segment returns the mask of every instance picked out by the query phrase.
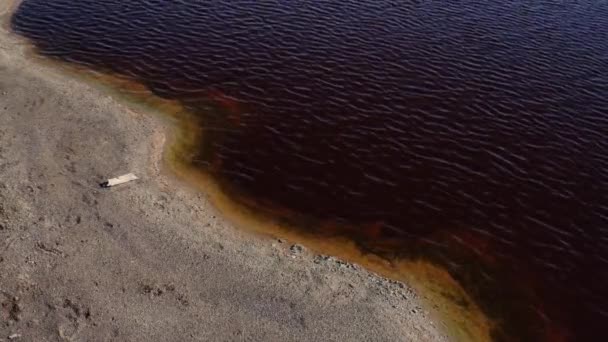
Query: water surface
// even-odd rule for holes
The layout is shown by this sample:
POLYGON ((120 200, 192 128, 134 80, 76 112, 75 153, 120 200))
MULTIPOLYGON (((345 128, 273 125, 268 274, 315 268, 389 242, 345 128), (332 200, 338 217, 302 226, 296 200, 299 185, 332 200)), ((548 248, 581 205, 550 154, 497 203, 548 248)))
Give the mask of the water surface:
POLYGON ((124 75, 148 86, 157 96, 177 100, 199 116, 205 137, 190 162, 214 176, 236 200, 319 233, 345 234, 356 240, 362 248, 388 257, 425 258, 446 267, 496 321, 495 340, 595 341, 608 338, 603 325, 608 322, 608 10, 608 1, 301 1, 25 0, 13 18, 13 29, 32 40, 42 54, 98 70, 124 75))

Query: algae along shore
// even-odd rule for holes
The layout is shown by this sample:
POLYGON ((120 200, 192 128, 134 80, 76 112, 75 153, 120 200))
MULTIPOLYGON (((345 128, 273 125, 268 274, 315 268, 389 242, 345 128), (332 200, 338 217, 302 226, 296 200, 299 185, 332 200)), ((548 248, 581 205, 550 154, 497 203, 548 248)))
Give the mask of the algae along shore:
MULTIPOLYGON (((24 341, 437 341, 487 339, 488 326, 470 322, 476 328, 460 327, 440 315, 436 302, 409 284, 385 278, 377 274, 391 275, 391 268, 351 253, 339 253, 350 248, 330 246, 286 232, 280 237, 237 228, 247 220, 227 217, 214 197, 187 182, 188 174, 178 177, 163 160, 164 145, 175 127, 173 120, 113 96, 108 90, 35 58, 28 43, 10 32, 7 22, 16 3, 4 1, 0 8, 0 190, 0 340, 24 341), (131 171, 141 179, 117 188, 100 189, 99 182, 131 171), (350 254, 352 263, 339 259, 350 254)), ((450 277, 430 272, 428 278, 450 277)), ((429 270, 415 262, 423 274, 429 270)))

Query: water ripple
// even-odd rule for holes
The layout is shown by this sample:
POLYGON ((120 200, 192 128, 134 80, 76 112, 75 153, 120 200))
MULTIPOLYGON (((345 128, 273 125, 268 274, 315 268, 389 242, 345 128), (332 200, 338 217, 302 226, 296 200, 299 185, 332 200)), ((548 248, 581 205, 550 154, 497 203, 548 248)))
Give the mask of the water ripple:
POLYGON ((146 84, 158 96, 175 99, 202 116, 207 139, 193 163, 217 175, 234 192, 324 221, 349 223, 364 232, 371 222, 388 236, 400 239, 404 256, 414 250, 434 251, 455 276, 467 284, 499 282, 489 268, 508 274, 513 287, 538 288, 543 300, 525 306, 549 321, 558 322, 582 341, 605 334, 602 324, 608 302, 608 254, 608 29, 608 3, 594 1, 335 1, 263 2, 244 0, 206 2, 145 0, 130 1, 108 0, 26 0, 13 18, 14 30, 34 40, 43 54, 127 77, 146 84), (475 267, 466 267, 468 250, 476 256, 475 267), (462 273, 475 268, 480 269, 476 275, 462 273), (204 111, 211 106, 220 111, 204 111))

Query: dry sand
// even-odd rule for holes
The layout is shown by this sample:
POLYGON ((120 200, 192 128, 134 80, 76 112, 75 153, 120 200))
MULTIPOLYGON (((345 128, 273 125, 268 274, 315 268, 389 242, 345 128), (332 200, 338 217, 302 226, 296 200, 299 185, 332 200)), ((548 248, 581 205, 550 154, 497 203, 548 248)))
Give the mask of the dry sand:
POLYGON ((0 42, 0 341, 255 341, 448 341, 414 291, 406 285, 379 277, 357 266, 317 255, 300 246, 236 229, 213 207, 206 195, 192 190, 165 170, 161 158, 167 123, 154 116, 137 114, 99 89, 35 61, 27 56, 24 44, 3 27, 0 42), (101 189, 97 184, 106 178, 133 171, 142 179, 117 188, 101 189))

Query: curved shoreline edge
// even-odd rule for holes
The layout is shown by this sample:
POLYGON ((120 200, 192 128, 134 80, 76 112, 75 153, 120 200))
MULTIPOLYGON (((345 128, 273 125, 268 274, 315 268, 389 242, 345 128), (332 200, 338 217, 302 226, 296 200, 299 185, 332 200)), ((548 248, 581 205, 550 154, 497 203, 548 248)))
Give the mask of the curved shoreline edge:
MULTIPOLYGON (((57 313, 42 324, 37 337, 50 333, 68 336, 94 336, 100 331, 106 334, 116 313, 128 321, 119 330, 124 331, 138 323, 126 317, 136 311, 151 323, 158 322, 158 308, 147 309, 137 304, 142 298, 160 301, 172 295, 178 305, 198 314, 226 310, 225 317, 239 316, 241 309, 246 311, 238 321, 243 326, 260 325, 267 329, 254 330, 254 336, 269 336, 288 339, 291 330, 298 331, 297 340, 315 339, 314 324, 323 327, 323 320, 345 325, 341 336, 352 334, 382 334, 414 340, 448 340, 442 331, 448 331, 455 340, 489 339, 489 323, 457 331, 453 323, 436 323, 430 305, 409 286, 371 274, 355 265, 328 257, 321 257, 311 251, 321 251, 358 263, 379 274, 409 283, 415 280, 399 275, 417 267, 430 278, 450 278, 445 272, 419 263, 396 265, 379 258, 363 254, 349 241, 316 241, 252 216, 227 198, 211 180, 173 163, 163 164, 163 150, 169 159, 173 141, 165 141, 185 136, 177 132, 178 120, 164 116, 168 112, 180 112, 179 106, 164 101, 141 104, 127 98, 128 105, 116 101, 115 80, 103 75, 84 81, 62 64, 60 73, 52 61, 32 61, 25 44, 7 32, 1 32, 0 71, 16 79, 5 86, 12 97, 0 97, 0 104, 13 107, 22 103, 24 113, 2 113, 0 121, 6 132, 0 132, 0 146, 7 147, 4 160, 22 160, 5 170, 0 169, 0 177, 23 174, 28 176, 15 182, 0 182, 5 188, 0 203, 21 203, 11 216, 0 217, 8 222, 9 241, 0 268, 0 284, 21 309, 21 317, 12 327, 18 327, 34 317, 41 296, 54 307, 77 306, 79 312, 89 310, 97 314, 100 322, 90 323, 86 317, 77 317, 77 324, 62 323, 66 313, 57 313), (110 291, 122 288, 142 296, 122 300, 132 308, 95 308, 114 293, 106 290, 104 299, 92 293, 100 290, 76 282, 94 276, 96 272, 110 276, 118 272, 127 279, 104 279, 110 291), (124 169, 137 170, 146 177, 142 183, 105 193, 92 188, 100 175, 124 169), (98 244, 86 255, 79 255, 85 247, 67 237, 68 224, 62 229, 57 212, 64 214, 73 211, 85 212, 73 218, 77 226, 85 225, 84 217, 88 215, 94 232, 81 228, 75 236, 99 240, 98 244), (294 318, 279 327, 268 322, 269 311, 284 312, 282 303, 264 297, 285 298, 297 309, 294 318), (235 229, 234 225, 247 230, 304 244, 312 249, 296 253, 287 245, 235 229), (214 275, 225 269, 252 276, 229 274, 212 279, 196 277, 196 271, 208 273, 210 269, 197 267, 200 260, 213 260, 214 275), (61 271, 54 275, 33 266, 29 270, 18 266, 24 257, 43 255, 39 264, 61 271), (41 184, 57 181, 64 184, 78 183, 61 197, 41 184), (48 224, 59 227, 49 238, 30 231, 35 226, 48 224), (49 292, 34 296, 22 288, 49 288, 49 292), (105 255, 119 266, 114 268, 93 259, 105 255), (224 289, 244 285, 247 299, 235 289, 229 291, 224 289), (215 287, 217 292, 205 292, 197 282, 215 287), (66 154, 71 156, 67 166, 55 161, 66 154), (3 286, 17 273, 17 286, 3 286), (22 195, 22 188, 33 188, 33 196, 22 195), (225 302, 209 304, 218 293, 225 302), (2 141, 15 134, 20 136, 17 142, 2 141), (47 168, 47 174, 38 175, 35 167, 47 168), (17 243, 14 237, 19 232, 27 237, 17 243), (139 275, 135 278, 120 272, 128 270, 139 275), (166 168, 177 174, 181 179, 173 179, 166 168), (250 279, 260 283, 255 285, 241 284, 250 279), (59 247, 52 247, 56 239, 64 240, 59 247), (335 308, 322 307, 328 301, 335 304, 335 308), (349 324, 353 320, 361 325, 361 330, 349 324), (91 197, 83 204, 73 199, 91 197), (204 190, 205 197, 188 185, 204 190), (74 263, 89 270, 72 269, 74 263), (81 146, 78 138, 92 141, 81 146), (53 126, 56 121, 72 127, 53 126), (362 310, 355 315, 347 307, 362 310), (269 307, 259 312, 260 302, 269 307), (163 278, 162 272, 170 275, 170 282, 163 278), (27 94, 30 87, 39 94, 27 94), (265 290, 279 286, 289 289, 265 290), (144 281, 148 272, 156 274, 144 281), (196 297, 197 290, 207 294, 196 297), (93 124, 94 130, 82 126, 93 124), (128 266, 134 260, 138 267, 128 266), (27 156, 32 150, 40 153, 27 156), (41 218, 43 224, 33 223, 41 218)), ((16 1, 0 15, 4 28, 16 1)), ((133 340, 160 333, 157 329, 149 329, 133 340)), ((220 327, 215 319, 208 319, 211 327, 220 327)), ((333 327, 324 327, 326 334, 336 333, 333 327)))

